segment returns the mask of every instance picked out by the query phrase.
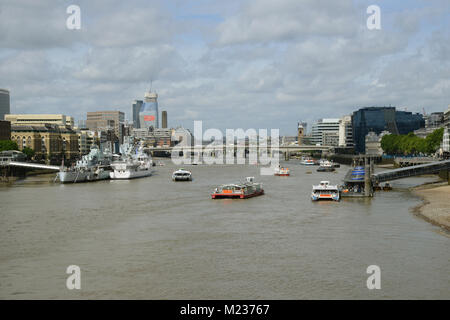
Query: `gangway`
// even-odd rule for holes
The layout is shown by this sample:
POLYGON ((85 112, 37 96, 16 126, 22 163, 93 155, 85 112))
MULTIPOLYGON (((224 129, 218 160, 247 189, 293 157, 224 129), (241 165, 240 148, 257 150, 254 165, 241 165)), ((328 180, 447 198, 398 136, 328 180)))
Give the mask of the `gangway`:
POLYGON ((376 183, 394 180, 398 179, 427 174, 435 174, 445 170, 450 170, 450 160, 446 160, 444 161, 438 161, 430 163, 412 166, 376 173, 371 176, 372 183, 376 183))

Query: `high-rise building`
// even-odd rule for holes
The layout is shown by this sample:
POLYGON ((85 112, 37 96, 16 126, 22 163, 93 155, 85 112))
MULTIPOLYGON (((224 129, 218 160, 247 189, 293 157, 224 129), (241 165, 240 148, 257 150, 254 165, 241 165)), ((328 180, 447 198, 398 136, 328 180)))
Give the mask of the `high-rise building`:
POLYGON ((125 120, 123 112, 119 111, 100 111, 96 112, 88 112, 87 114, 86 127, 92 130, 102 130, 107 131, 113 129, 116 136, 120 143, 124 142, 123 141, 123 124, 125 120))
POLYGON ((11 125, 9 121, 0 120, 0 140, 10 140, 11 136, 11 125))
POLYGON ((321 119, 313 124, 312 129, 312 135, 311 142, 316 145, 324 145, 337 146, 339 141, 339 119, 321 119))
POLYGON ((167 111, 162 111, 162 128, 167 128, 168 126, 168 124, 167 111))
POLYGON ((444 127, 445 127, 449 129, 450 129, 450 106, 449 104, 447 111, 444 112, 444 127))
POLYGON ((362 108, 354 112, 352 116, 352 127, 354 144, 356 152, 363 153, 365 152, 365 138, 369 131, 379 134, 384 131, 387 131, 393 134, 406 134, 425 126, 425 122, 422 115, 404 111, 396 111, 395 107, 368 107, 366 108, 362 108))
POLYGON ((141 110, 143 103, 143 101, 141 100, 134 100, 133 104, 132 105, 132 111, 133 127, 138 129, 139 128, 140 128, 139 114, 141 110))
POLYGON ((10 93, 8 90, 4 89, 0 89, 0 120, 4 120, 5 115, 10 113, 10 93))
POLYGON ((146 128, 151 130, 159 128, 158 102, 157 101, 158 96, 156 92, 147 91, 144 96, 144 102, 141 108, 139 115, 140 128, 146 128))
POLYGON ((353 141, 352 124, 351 115, 346 115, 339 120, 339 143, 338 143, 340 147, 352 147, 353 145, 353 141))

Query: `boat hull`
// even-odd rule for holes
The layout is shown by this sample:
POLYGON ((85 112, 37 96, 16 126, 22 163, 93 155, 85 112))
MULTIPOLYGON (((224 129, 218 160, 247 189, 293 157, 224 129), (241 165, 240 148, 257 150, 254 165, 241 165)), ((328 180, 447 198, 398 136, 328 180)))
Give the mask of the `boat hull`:
POLYGON ((113 180, 123 180, 132 179, 150 176, 153 174, 152 170, 141 170, 137 171, 125 170, 124 172, 113 170, 110 174, 110 178, 113 180))
POLYGON ((319 201, 323 200, 328 201, 338 201, 340 200, 340 196, 336 194, 322 194, 318 196, 316 195, 312 195, 311 198, 312 201, 319 201))
POLYGON ((290 176, 290 174, 288 173, 276 173, 273 175, 278 176, 290 176))
POLYGON ((216 199, 231 198, 245 199, 253 197, 262 195, 264 194, 264 190, 260 190, 250 194, 229 193, 214 193, 210 196, 212 196, 212 199, 216 199))
POLYGON ((74 172, 70 171, 66 172, 62 171, 57 173, 58 178, 61 183, 73 183, 86 182, 90 182, 109 179, 110 177, 110 171, 104 171, 98 174, 96 174, 92 172, 74 172))

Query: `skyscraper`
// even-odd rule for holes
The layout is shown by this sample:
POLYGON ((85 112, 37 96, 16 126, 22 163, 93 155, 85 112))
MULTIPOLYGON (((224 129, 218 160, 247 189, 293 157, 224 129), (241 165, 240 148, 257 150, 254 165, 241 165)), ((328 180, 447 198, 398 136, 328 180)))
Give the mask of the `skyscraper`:
POLYGON ((133 104, 132 105, 132 111, 133 127, 139 129, 140 127, 139 114, 141 110, 143 103, 143 101, 141 100, 134 100, 133 104))
POLYGON ((162 111, 162 128, 167 128, 168 126, 167 111, 162 111))
POLYGON ((144 102, 141 108, 139 115, 140 128, 154 129, 159 128, 158 102, 157 101, 158 96, 156 92, 147 91, 144 96, 144 102))
POLYGON ((8 90, 4 89, 0 89, 0 120, 4 120, 4 118, 5 114, 9 114, 10 112, 10 93, 8 90))

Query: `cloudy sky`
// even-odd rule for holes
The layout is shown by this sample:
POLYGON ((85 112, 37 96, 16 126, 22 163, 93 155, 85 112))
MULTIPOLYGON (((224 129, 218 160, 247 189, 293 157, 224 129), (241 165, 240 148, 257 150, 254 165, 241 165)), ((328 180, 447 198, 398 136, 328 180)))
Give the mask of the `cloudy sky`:
POLYGON ((158 93, 160 110, 168 110, 170 126, 182 125, 192 129, 194 120, 204 120, 204 128, 279 128, 281 134, 294 135, 297 121, 312 121, 325 117, 340 117, 362 106, 390 105, 411 111, 444 111, 450 103, 450 0, 384 0, 253 0, 249 1, 233 0, 179 0, 169 1, 147 0, 78 0, 0 0, 0 87, 11 90, 11 113, 63 113, 84 120, 87 111, 118 110, 126 112, 126 118, 131 119, 131 104, 134 99, 142 99, 151 82, 158 93), (68 30, 66 8, 73 3, 81 7, 81 30, 68 30), (368 30, 366 8, 374 3, 381 8, 381 30, 368 30))

